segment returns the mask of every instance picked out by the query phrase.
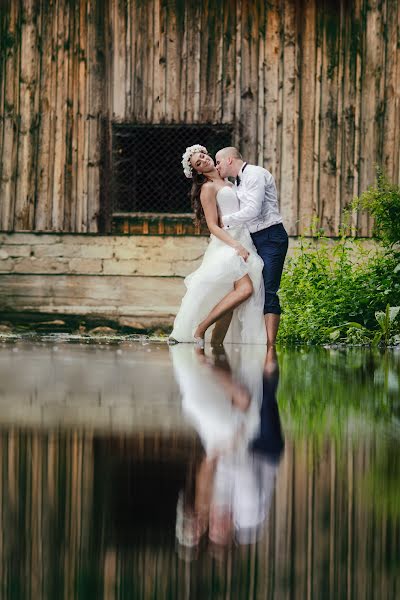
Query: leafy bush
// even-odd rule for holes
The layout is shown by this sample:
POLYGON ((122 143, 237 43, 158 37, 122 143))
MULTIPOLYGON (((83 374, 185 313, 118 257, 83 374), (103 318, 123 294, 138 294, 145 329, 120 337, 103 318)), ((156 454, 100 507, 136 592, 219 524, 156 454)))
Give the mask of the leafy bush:
MULTIPOLYGON (((302 241, 300 254, 288 260, 282 279, 280 295, 284 309, 279 334, 280 341, 295 343, 331 343, 339 340, 354 344, 365 344, 370 342, 374 336, 368 333, 382 330, 377 321, 376 313, 382 312, 386 314, 387 305, 394 307, 400 305, 400 252, 379 248, 368 254, 360 249, 357 253, 347 237, 342 237, 331 251, 327 240, 319 239, 315 245, 302 241), (340 335, 332 338, 332 334, 336 327, 345 333, 344 338, 340 335)), ((391 337, 400 331, 399 318, 391 324, 391 337)))
POLYGON ((366 210, 374 219, 374 234, 381 240, 383 244, 390 246, 396 243, 400 242, 400 186, 390 183, 381 168, 377 167, 376 186, 371 186, 358 197, 354 198, 351 208, 358 210, 366 210))
POLYGON ((400 323, 398 316, 400 301, 400 187, 389 182, 382 170, 378 167, 376 183, 354 200, 350 208, 354 210, 366 210, 374 219, 374 232, 383 244, 371 253, 363 252, 354 240, 349 240, 344 233, 331 251, 327 239, 314 233, 314 243, 301 242, 300 254, 288 260, 283 276, 280 294, 284 308, 284 312, 278 338, 285 342, 318 344, 338 341, 353 344, 384 344, 399 343, 400 323))

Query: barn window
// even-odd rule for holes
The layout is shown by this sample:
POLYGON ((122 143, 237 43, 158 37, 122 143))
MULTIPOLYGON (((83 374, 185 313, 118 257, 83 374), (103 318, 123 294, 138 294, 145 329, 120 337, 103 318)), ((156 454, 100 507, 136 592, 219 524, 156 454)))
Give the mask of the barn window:
POLYGON ((232 144, 232 127, 224 125, 141 125, 124 122, 120 123, 114 122, 111 127, 109 200, 111 217, 112 230, 117 232, 166 234, 199 233, 194 228, 189 197, 190 181, 184 176, 181 164, 182 155, 186 147, 196 143, 206 146, 213 156, 220 148, 232 144))

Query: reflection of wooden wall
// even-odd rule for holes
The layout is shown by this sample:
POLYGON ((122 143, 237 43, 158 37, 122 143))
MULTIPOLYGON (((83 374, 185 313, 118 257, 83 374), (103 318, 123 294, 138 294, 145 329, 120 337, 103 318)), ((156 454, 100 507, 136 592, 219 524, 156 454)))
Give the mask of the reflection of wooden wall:
MULTIPOLYGON (((192 566, 177 558, 173 541, 158 547, 138 544, 108 546, 104 533, 109 514, 96 515, 103 509, 98 496, 102 489, 94 487, 94 465, 93 440, 92 435, 76 432, 58 434, 21 433, 17 429, 0 433, 0 499, 0 575, 5 596, 11 589, 19 591, 19 597, 63 597, 86 598, 88 580, 97 597, 116 598, 136 590, 138 598, 187 598, 189 589, 194 597, 216 598, 221 591, 233 598, 289 598, 350 597, 393 598, 400 537, 399 518, 369 510, 377 499, 366 492, 365 481, 377 449, 371 442, 358 441, 356 448, 352 443, 343 441, 341 446, 331 443, 316 446, 311 442, 287 442, 283 460, 279 469, 275 495, 265 536, 257 547, 232 547, 223 561, 213 562, 205 551, 192 566)), ((105 440, 106 446, 131 460, 133 451, 139 461, 145 456, 154 460, 158 452, 163 452, 164 460, 170 449, 174 457, 187 457, 198 451, 198 442, 194 439, 171 435, 166 437, 105 440)), ((106 478, 100 483, 106 492, 109 482, 106 478)))
MULTIPOLYGON (((343 206, 374 179, 374 163, 382 163, 391 179, 399 181, 400 114, 398 1, 343 0, 271 0, 210 0, 206 3, 156 0, 103 0, 42 2, 38 0, 2 1, 0 16, 2 61, 0 65, 0 230, 54 230, 84 232, 97 232, 100 202, 101 150, 101 115, 145 123, 233 122, 236 140, 248 160, 267 166, 277 179, 285 221, 291 234, 302 233, 316 214, 329 235, 337 232, 343 206)), ((371 231, 367 217, 361 216, 357 225, 362 236, 371 231)))

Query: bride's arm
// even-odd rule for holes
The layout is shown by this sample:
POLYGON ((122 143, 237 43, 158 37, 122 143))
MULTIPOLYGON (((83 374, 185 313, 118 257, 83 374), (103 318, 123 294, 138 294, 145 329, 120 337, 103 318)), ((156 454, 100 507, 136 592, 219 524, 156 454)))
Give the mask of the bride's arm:
POLYGON ((238 241, 233 239, 228 233, 219 226, 218 214, 216 200, 216 191, 210 186, 204 185, 201 191, 200 198, 206 220, 210 233, 228 245, 234 248, 238 254, 247 260, 249 253, 238 241))

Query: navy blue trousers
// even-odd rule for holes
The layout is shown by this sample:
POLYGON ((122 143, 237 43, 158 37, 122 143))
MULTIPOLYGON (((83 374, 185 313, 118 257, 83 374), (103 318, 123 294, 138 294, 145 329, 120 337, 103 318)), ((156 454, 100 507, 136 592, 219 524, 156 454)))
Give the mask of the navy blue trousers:
POLYGON ((288 236, 283 225, 280 223, 251 234, 255 246, 264 263, 263 275, 265 288, 265 293, 264 314, 272 313, 275 314, 281 314, 281 309, 278 294, 284 263, 288 247, 288 236))

